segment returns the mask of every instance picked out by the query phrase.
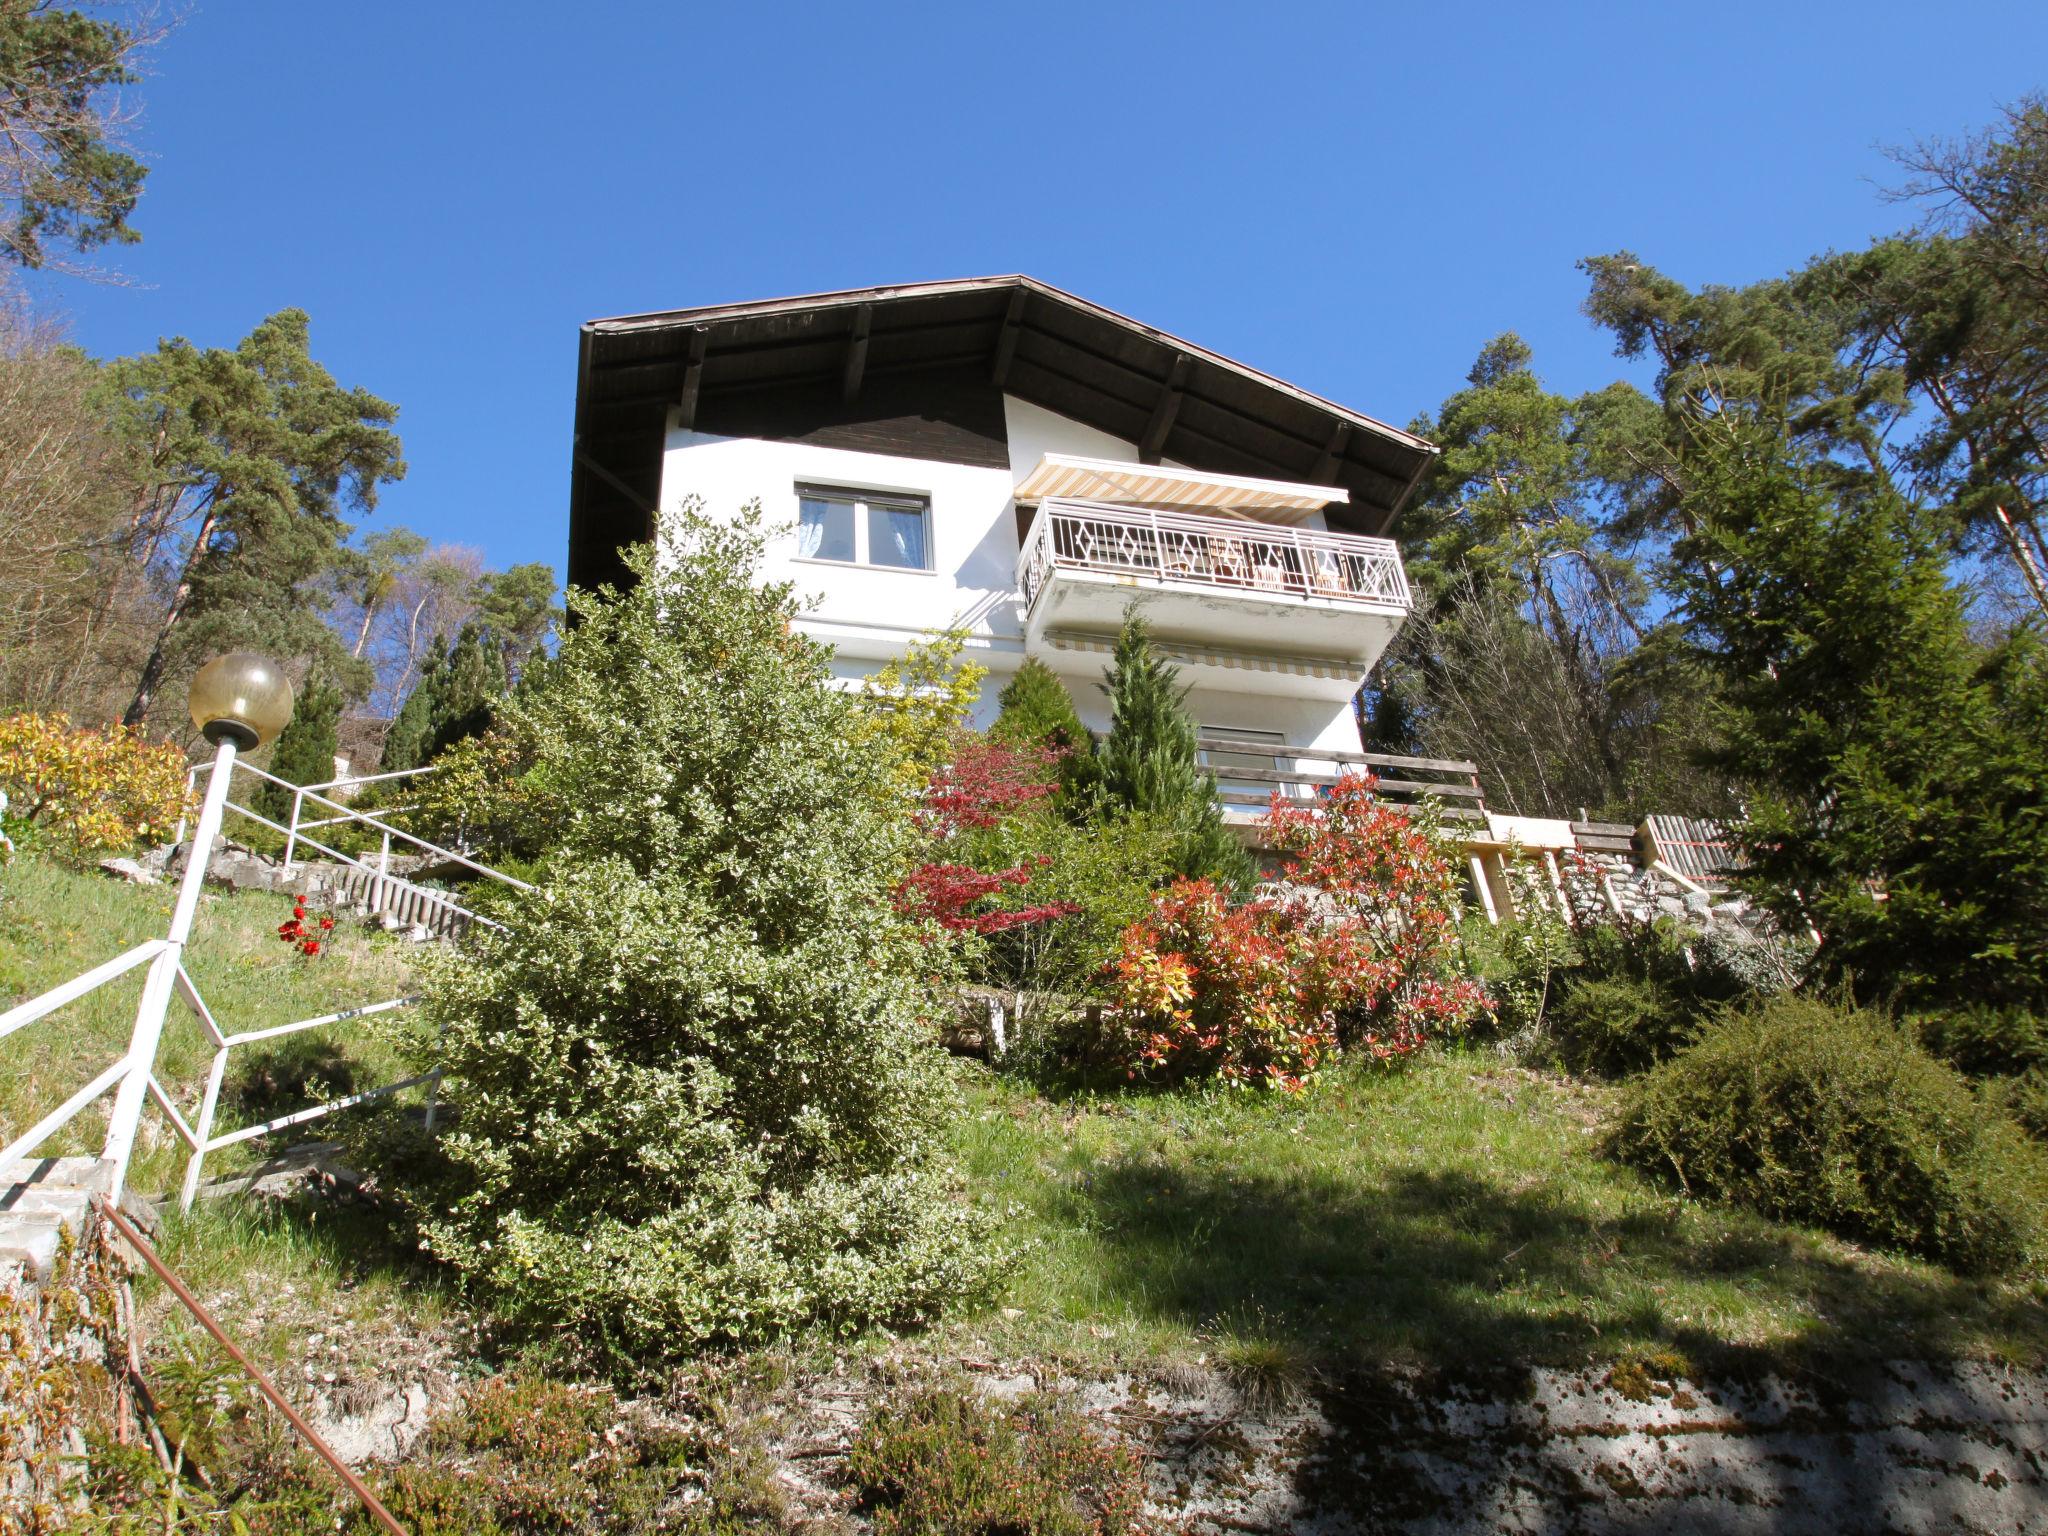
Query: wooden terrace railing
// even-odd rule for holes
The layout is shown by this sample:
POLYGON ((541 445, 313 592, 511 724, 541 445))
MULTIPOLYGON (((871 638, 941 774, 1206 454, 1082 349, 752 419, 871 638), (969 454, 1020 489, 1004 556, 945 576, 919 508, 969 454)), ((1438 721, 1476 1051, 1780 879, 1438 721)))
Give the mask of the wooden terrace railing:
POLYGON ((1377 792, 1393 804, 1413 804, 1429 796, 1441 802, 1446 823, 1485 824, 1485 809, 1476 763, 1379 753, 1356 753, 1203 735, 1196 742, 1218 784, 1218 800, 1227 807, 1264 808, 1275 789, 1287 797, 1309 800, 1335 786, 1341 776, 1372 774, 1378 778, 1377 792), (1247 764, 1245 759, 1258 759, 1261 765, 1247 764))

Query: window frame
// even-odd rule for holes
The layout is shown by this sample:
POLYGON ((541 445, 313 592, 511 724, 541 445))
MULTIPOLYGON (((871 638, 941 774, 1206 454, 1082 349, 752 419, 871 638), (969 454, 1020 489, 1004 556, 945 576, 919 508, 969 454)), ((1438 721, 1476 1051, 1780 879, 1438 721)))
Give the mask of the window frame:
POLYGON ((937 571, 931 498, 926 494, 804 482, 795 485, 798 504, 798 548, 802 547, 802 510, 804 501, 821 501, 849 507, 853 515, 853 558, 849 560, 799 553, 791 558, 801 563, 914 575, 935 575, 937 571), (874 559, 870 534, 871 511, 877 509, 890 512, 915 512, 921 517, 924 565, 911 566, 874 559))

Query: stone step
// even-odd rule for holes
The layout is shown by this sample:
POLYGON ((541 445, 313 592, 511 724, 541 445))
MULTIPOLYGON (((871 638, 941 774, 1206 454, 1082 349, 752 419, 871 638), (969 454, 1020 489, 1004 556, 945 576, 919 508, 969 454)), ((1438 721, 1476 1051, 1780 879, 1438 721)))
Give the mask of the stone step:
POLYGON ((29 1280, 38 1284, 49 1277, 57 1257, 63 1228, 80 1232, 92 1200, 111 1186, 112 1164, 98 1157, 77 1156, 26 1160, 0 1168, 0 1265, 19 1265, 29 1280))

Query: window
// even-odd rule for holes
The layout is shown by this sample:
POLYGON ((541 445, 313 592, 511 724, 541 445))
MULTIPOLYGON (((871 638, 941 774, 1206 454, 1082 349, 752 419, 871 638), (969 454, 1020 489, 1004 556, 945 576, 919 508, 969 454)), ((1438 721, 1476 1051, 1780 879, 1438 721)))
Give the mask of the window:
POLYGON ((919 571, 932 570, 929 530, 929 506, 925 499, 900 495, 799 486, 798 554, 802 558, 919 571))
POLYGON ((1218 793, 1231 805, 1264 805, 1276 787, 1291 793, 1293 786, 1278 786, 1269 781, 1231 778, 1229 770, 1235 768, 1269 771, 1293 766, 1269 749, 1285 746, 1283 733, 1276 731, 1202 725, 1198 728, 1200 736, 1206 739, 1245 743, 1250 750, 1243 752, 1205 748, 1198 752, 1198 761, 1216 774, 1218 793))

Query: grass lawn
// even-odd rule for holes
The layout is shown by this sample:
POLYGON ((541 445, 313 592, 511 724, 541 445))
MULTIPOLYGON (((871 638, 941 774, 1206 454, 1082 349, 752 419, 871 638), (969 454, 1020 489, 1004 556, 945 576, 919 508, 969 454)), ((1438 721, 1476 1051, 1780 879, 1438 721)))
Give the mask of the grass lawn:
POLYGON ((1988 1357, 2035 1364, 2048 1357, 2048 1313, 2039 1276, 2007 1284, 1961 1279, 1941 1268, 1681 1197, 1599 1157, 1597 1121, 1608 1091, 1531 1074, 1476 1049, 1433 1053, 1395 1072, 1341 1069, 1295 1100, 1221 1092, 1048 1101, 981 1068, 963 1068, 967 1108, 955 1131, 956 1157, 976 1198, 1000 1212, 1020 1257, 996 1307, 950 1326, 963 1344, 1093 1366, 1199 1359, 1256 1372, 1321 1372, 1402 1362, 1460 1368, 1676 1353, 1701 1366, 1825 1363, 1850 1357, 1988 1357))
MULTIPOLYGON (((1394 1072, 1339 1068, 1298 1099, 1221 1091, 1050 1099, 975 1064, 958 1063, 962 1095, 951 1144, 969 1195, 997 1213, 1014 1258, 1000 1295, 946 1320, 923 1342, 938 1354, 1032 1358, 1087 1369, 1200 1361, 1275 1378, 1411 1362, 1459 1369, 1677 1354, 1705 1369, 1889 1357, 2048 1360, 2048 1292, 2039 1276, 1991 1283, 1682 1197, 1600 1157, 1597 1126, 1611 1091, 1529 1073, 1478 1049, 1431 1053, 1394 1072)), ((455 1321, 447 1278, 383 1247, 371 1216, 222 1202, 166 1224, 163 1251, 265 1354, 301 1360, 309 1318, 336 1317, 322 1351, 360 1325, 366 1374, 388 1341, 455 1321)), ((272 1025, 404 993, 412 947, 350 926, 330 955, 307 962, 273 937, 287 908, 275 895, 208 894, 188 963, 227 1029, 272 1025)), ((24 998, 163 929, 172 889, 134 886, 28 857, 0 870, 0 998, 24 998)), ((0 1043, 0 1138, 16 1133, 126 1046, 140 972, 0 1043)), ((401 1072, 374 1031, 346 1025, 236 1051, 223 1098, 222 1129, 301 1107, 308 1073, 336 1087, 389 1081, 401 1072)), ((174 1007, 161 1073, 183 1105, 193 1106, 211 1054, 195 1022, 174 1007)), ((185 1150, 152 1111, 132 1182, 144 1192, 176 1190, 185 1150)), ((49 1151, 98 1151, 105 1107, 81 1117, 49 1151)), ((208 1169, 224 1173, 267 1147, 259 1141, 218 1154, 208 1169)))
MULTIPOLYGON (((224 1032, 282 1024, 406 994, 413 946, 344 921, 325 954, 304 958, 274 936, 290 907, 282 895, 208 891, 202 900, 185 963, 224 1032)), ((176 892, 172 885, 134 885, 26 855, 0 868, 0 1006, 12 1006, 165 931, 176 892)), ((12 1139, 117 1058, 130 1040, 145 969, 140 968, 0 1041, 0 1143, 12 1139)), ((338 1091, 375 1086, 403 1075, 386 1048, 360 1022, 237 1047, 230 1058, 215 1133, 266 1120, 314 1102, 304 1091, 309 1077, 338 1091)), ((195 1115, 213 1049, 188 1009, 173 998, 157 1074, 189 1119, 195 1115)), ((185 1146, 153 1105, 145 1114, 129 1184, 143 1193, 175 1192, 184 1170, 185 1146)), ((42 1155, 100 1152, 112 1092, 44 1144, 42 1155)), ((261 1156, 267 1142, 260 1140, 213 1153, 206 1164, 209 1179, 261 1156)))

